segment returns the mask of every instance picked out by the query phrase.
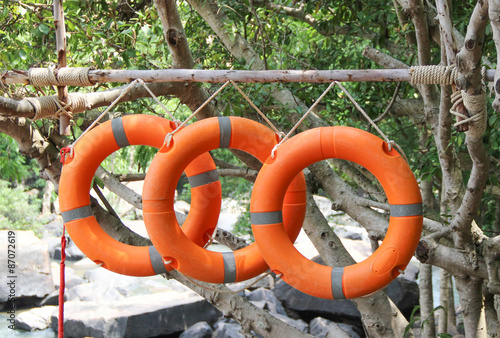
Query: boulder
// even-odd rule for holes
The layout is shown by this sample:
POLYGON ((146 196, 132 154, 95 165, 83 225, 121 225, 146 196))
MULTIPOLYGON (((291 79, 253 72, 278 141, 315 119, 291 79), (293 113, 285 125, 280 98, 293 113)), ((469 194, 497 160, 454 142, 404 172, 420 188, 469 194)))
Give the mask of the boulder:
MULTIPOLYGON (((44 298, 42 300, 40 303, 40 306, 47 306, 52 305, 56 306, 59 305, 59 290, 55 290, 44 298)), ((66 301, 68 300, 67 293, 68 292, 65 292, 64 299, 66 301)))
POLYGON ((398 277, 387 286, 385 290, 390 299, 392 300, 406 318, 410 319, 411 314, 415 306, 419 305, 419 289, 418 284, 414 281, 409 280, 403 277, 398 277))
POLYGON ((256 290, 251 292, 250 291, 247 297, 249 301, 250 301, 260 308, 267 309, 265 310, 287 316, 285 310, 283 306, 279 300, 273 292, 264 288, 260 288, 256 290))
POLYGON ((289 325, 303 332, 308 332, 309 326, 306 322, 300 319, 299 320, 295 320, 285 315, 280 314, 272 312, 270 312, 271 315, 279 319, 289 325))
POLYGON ((360 338, 361 336, 353 326, 347 324, 339 323, 335 323, 326 319, 319 317, 317 317, 310 322, 310 334, 311 334, 317 337, 334 338, 360 338))
POLYGON ((283 306, 301 314, 302 317, 307 320, 319 316, 327 316, 327 318, 344 318, 356 320, 360 320, 361 317, 359 312, 352 301, 343 299, 337 300, 332 300, 317 298, 306 294, 297 290, 282 280, 279 280, 275 285, 274 292, 278 299, 282 302, 283 306))
POLYGON ((101 304, 115 302, 126 298, 115 288, 103 282, 92 282, 88 283, 80 284, 68 289, 66 293, 68 301, 95 301, 101 304))
POLYGON ((260 288, 264 288, 271 289, 274 285, 274 279, 271 275, 263 276, 262 274, 251 279, 241 282, 226 285, 233 291, 236 291, 244 289, 247 290, 254 290, 260 288))
POLYGON ((211 338, 214 331, 213 330, 211 326, 206 322, 198 322, 179 335, 179 338, 211 338))
MULTIPOLYGON (((87 336, 96 337, 151 337, 182 332, 195 323, 202 321, 209 323, 214 323, 221 313, 199 296, 194 296, 190 293, 178 294, 176 298, 171 293, 160 293, 142 296, 137 296, 106 304, 102 304, 92 301, 78 302, 70 301, 65 304, 65 334, 69 337, 82 337, 87 336)), ((51 318, 52 328, 57 331, 57 313, 54 313, 51 318)))
POLYGON ((236 322, 236 323, 223 323, 218 322, 216 325, 216 328, 212 335, 212 338, 244 338, 244 335, 239 332, 242 328, 240 324, 236 322))
MULTIPOLYGON (((274 292, 285 308, 299 313, 307 320, 318 316, 333 320, 341 318, 358 321, 361 319, 360 313, 351 301, 343 299, 335 300, 330 300, 313 297, 295 289, 280 279, 275 285, 274 292)), ((414 306, 418 305, 419 299, 419 291, 417 282, 401 277, 397 277, 384 289, 389 297, 401 311, 406 318, 410 316, 414 306)), ((320 264, 324 264, 319 257, 314 257, 312 260, 320 264)))
MULTIPOLYGON (((84 253, 77 247, 71 239, 71 238, 67 237, 68 241, 65 251, 66 255, 66 260, 71 261, 77 261, 82 259, 86 257, 84 253)), ((60 244, 56 246, 55 245, 53 254, 52 256, 54 260, 59 260, 61 259, 61 246, 60 244)))
POLYGON ((14 236, 8 236, 11 231, 3 230, 0 233, 0 252, 5 253, 0 256, 0 266, 7 267, 10 262, 7 253, 11 253, 12 260, 16 266, 0 275, 0 285, 11 285, 12 287, 4 287, 0 288, 0 309, 5 308, 10 295, 15 296, 16 307, 27 305, 31 305, 39 303, 41 299, 55 290, 55 287, 52 278, 47 244, 36 237, 32 231, 14 231, 14 236), (10 238, 12 243, 7 242, 10 238))
MULTIPOLYGON (((84 282, 82 278, 76 274, 75 270, 67 266, 65 268, 65 287, 67 288, 71 288, 84 282)), ((60 264, 56 263, 57 262, 52 262, 51 264, 51 268, 53 280, 54 286, 55 284, 56 289, 59 289, 60 283, 60 264)))
POLYGON ((16 329, 27 331, 45 330, 50 327, 51 315, 58 308, 55 306, 43 306, 45 307, 35 308, 21 313, 16 317, 16 321, 15 325, 16 329))

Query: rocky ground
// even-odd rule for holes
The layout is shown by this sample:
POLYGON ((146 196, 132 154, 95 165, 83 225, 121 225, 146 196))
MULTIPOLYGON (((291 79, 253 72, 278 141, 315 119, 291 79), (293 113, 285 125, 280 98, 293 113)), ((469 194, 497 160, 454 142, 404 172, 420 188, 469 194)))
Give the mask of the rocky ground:
MULTIPOLYGON (((69 259, 66 270, 65 309, 65 334, 69 337, 147 337, 166 336, 179 337, 242 337, 238 323, 225 317, 201 297, 179 283, 159 276, 139 278, 119 275, 97 266, 82 255, 78 248, 71 244, 67 251, 69 259)), ((63 225, 57 216, 49 225, 42 241, 37 238, 30 232, 16 232, 17 251, 16 256, 16 310, 15 321, 16 331, 38 332, 40 337, 54 337, 57 330, 59 275, 59 265, 55 262, 60 256, 60 233, 63 225)), ((321 337, 364 337, 359 312, 349 300, 323 300, 306 295, 294 289, 282 281, 268 276, 241 294, 257 306, 265 309, 275 316, 305 332, 321 337)), ((399 277, 387 287, 386 292, 407 317, 418 303, 418 287, 415 281, 419 269, 411 264, 404 277, 399 277)), ((345 219, 342 226, 336 226, 336 231, 354 258, 359 261, 371 253, 364 229, 345 219)), ((302 233, 297 242, 297 248, 306 256, 311 258, 318 254, 302 233)), ((7 289, 3 287, 0 291, 0 310, 9 322, 7 289)), ((226 223, 221 225, 227 229, 237 218, 234 214, 224 213, 221 218, 226 223)), ((7 231, 0 231, 0 250, 6 253, 7 231)), ((4 285, 8 284, 7 275, 1 275, 0 282, 4 285)), ((0 336, 9 336, 9 331, 3 331, 1 327, 0 336)), ((232 286, 236 290, 252 282, 232 286)), ((136 231, 144 233, 144 229, 139 226, 136 231)), ((8 263, 1 261, 2 267, 8 263)), ((134 227, 139 223, 130 223, 134 227)))

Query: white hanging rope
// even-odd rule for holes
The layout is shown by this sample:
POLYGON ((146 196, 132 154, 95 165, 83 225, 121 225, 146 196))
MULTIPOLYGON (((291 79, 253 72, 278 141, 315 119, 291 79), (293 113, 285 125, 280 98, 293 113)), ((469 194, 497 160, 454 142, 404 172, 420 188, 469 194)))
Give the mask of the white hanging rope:
POLYGON ((170 144, 174 134, 179 130, 185 126, 193 117, 197 115, 199 111, 200 111, 210 102, 228 85, 229 85, 230 81, 227 81, 215 92, 195 111, 183 122, 173 131, 167 134, 164 142, 167 146, 167 148, 170 144))
POLYGON ((273 158, 274 160, 276 150, 277 150, 280 145, 285 142, 298 127, 307 117, 310 113, 331 89, 334 86, 339 83, 335 81, 330 84, 327 88, 321 95, 311 106, 307 111, 299 120, 287 134, 282 138, 278 144, 276 144, 272 150, 271 154, 271 158, 273 158))
POLYGON ((277 128, 267 117, 251 100, 239 87, 233 80, 229 80, 233 85, 247 101, 269 125, 276 133, 282 137, 284 136, 284 133, 279 131, 277 128))
POLYGON ((341 83, 337 83, 338 85, 357 109, 357 110, 361 112, 362 114, 384 139, 388 145, 388 149, 389 151, 393 148, 391 147, 396 147, 401 155, 402 155, 406 162, 409 162, 407 157, 403 150, 395 141, 388 138, 384 133, 363 109, 341 83))
POLYGON ((87 129, 83 131, 81 135, 69 146, 69 154, 72 158, 74 155, 74 147, 79 140, 99 123, 99 122, 123 97, 137 84, 142 85, 148 92, 151 96, 165 111, 169 115, 174 122, 175 120, 173 114, 161 103, 157 97, 148 87, 145 82, 141 79, 134 79, 130 84, 123 88, 119 96, 114 100, 112 102, 93 122, 87 129))

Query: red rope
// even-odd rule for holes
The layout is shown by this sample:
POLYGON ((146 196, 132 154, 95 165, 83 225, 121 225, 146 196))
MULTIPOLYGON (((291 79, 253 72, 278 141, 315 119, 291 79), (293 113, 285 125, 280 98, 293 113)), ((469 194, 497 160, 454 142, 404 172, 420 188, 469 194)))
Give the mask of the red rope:
POLYGON ((66 255, 65 250, 67 241, 65 235, 65 227, 63 224, 63 232, 61 238, 61 252, 60 273, 60 277, 59 300, 59 307, 58 330, 58 338, 64 338, 64 302, 65 280, 65 263, 66 255))

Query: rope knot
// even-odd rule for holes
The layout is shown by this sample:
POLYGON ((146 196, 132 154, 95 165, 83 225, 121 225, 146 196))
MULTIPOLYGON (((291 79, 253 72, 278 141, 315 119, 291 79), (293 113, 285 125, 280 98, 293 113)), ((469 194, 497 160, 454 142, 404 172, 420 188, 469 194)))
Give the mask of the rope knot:
POLYGON ((469 94, 466 90, 454 92, 451 96, 452 107, 450 110, 451 114, 464 119, 455 123, 454 128, 463 124, 469 124, 469 128, 466 132, 467 135, 471 137, 478 138, 482 136, 486 130, 487 120, 486 93, 483 89, 480 94, 476 95, 469 94), (469 114, 469 116, 462 114, 457 111, 457 106, 462 102, 469 114))
POLYGON ((271 152, 271 159, 275 159, 275 153, 277 150, 280 144, 279 142, 278 144, 276 144, 273 148, 271 152))
POLYGON ((69 153, 70 158, 73 158, 74 156, 74 148, 70 146, 69 146, 62 148, 60 151, 61 160, 60 161, 63 165, 64 163, 66 158, 66 154, 67 156, 69 153))
POLYGON ((164 146, 165 144, 167 148, 170 147, 171 142, 173 138, 173 132, 168 133, 165 137, 164 142, 164 146))

